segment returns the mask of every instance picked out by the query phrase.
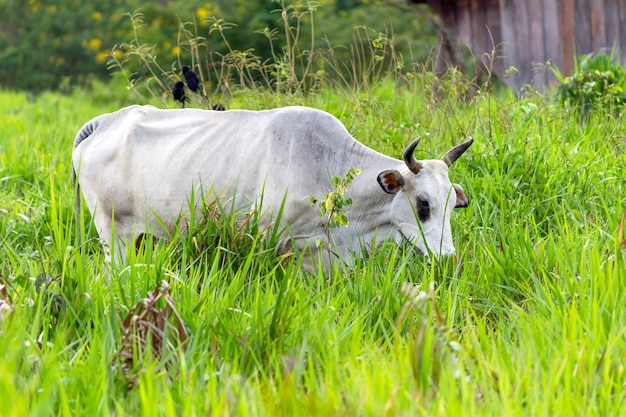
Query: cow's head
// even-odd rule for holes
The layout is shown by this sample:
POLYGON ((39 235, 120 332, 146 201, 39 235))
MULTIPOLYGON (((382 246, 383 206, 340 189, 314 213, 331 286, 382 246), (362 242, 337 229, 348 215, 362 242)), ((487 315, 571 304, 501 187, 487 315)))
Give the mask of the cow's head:
POLYGON ((426 256, 431 252, 437 256, 455 254, 455 249, 452 239, 450 220, 452 209, 467 207, 469 200, 460 185, 451 183, 448 176, 448 169, 465 150, 472 144, 473 140, 462 143, 449 151, 439 160, 426 160, 418 161, 415 157, 413 151, 421 139, 417 139, 407 147, 403 156, 408 169, 400 171, 394 170, 383 171, 378 177, 378 182, 384 191, 395 195, 391 208, 392 220, 402 236, 410 241, 426 256))

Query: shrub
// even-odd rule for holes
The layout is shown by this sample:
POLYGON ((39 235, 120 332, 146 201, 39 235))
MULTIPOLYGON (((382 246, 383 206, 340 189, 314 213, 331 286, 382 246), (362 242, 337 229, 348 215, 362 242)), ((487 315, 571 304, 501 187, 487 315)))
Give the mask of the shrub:
POLYGON ((603 53, 584 55, 576 61, 574 73, 570 76, 564 77, 555 69, 555 73, 560 83, 558 90, 559 101, 563 105, 577 108, 580 112, 581 117, 586 118, 594 106, 600 106, 615 109, 623 106, 626 102, 626 69, 615 62, 614 54, 608 55, 603 53))

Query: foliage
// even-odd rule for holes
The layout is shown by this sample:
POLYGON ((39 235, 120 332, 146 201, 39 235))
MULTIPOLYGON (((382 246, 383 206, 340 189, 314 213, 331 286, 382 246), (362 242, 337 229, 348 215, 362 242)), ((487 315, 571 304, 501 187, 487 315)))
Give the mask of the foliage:
POLYGON ((30 0, 2 0, 0 6, 0 85, 11 88, 38 91, 75 83, 86 84, 92 77, 103 78, 107 76, 105 62, 108 58, 114 39, 127 33, 121 25, 120 11, 133 2, 121 0, 85 2, 74 0, 54 0, 50 1, 30 0))
POLYGON ((558 95, 560 103, 577 108, 580 112, 581 116, 586 117, 594 107, 605 108, 609 107, 618 110, 626 103, 626 68, 615 62, 614 54, 608 55, 603 53, 584 55, 576 60, 574 73, 570 76, 564 77, 555 69, 556 74, 560 84, 558 88, 558 95))
MULTIPOLYGON (((421 18, 375 2, 340 2, 329 0, 299 2, 267 0, 253 2, 240 0, 234 1, 219 0, 208 2, 181 0, 166 2, 143 2, 136 0, 96 0, 89 2, 74 0, 54 0, 44 2, 40 0, 0 0, 0 85, 11 89, 26 89, 37 92, 48 89, 59 89, 66 92, 76 85, 87 86, 94 80, 106 80, 109 74, 106 63, 112 58, 129 63, 127 68, 134 78, 153 77, 144 63, 134 61, 133 50, 140 50, 173 75, 184 64, 195 66, 201 64, 210 80, 215 81, 209 62, 239 64, 262 65, 283 55, 283 47, 298 54, 297 59, 307 61, 306 53, 332 41, 338 64, 348 62, 357 50, 351 49, 354 27, 368 28, 366 32, 396 34, 397 52, 418 61, 428 56, 435 33, 421 18), (318 15, 316 25, 310 26, 311 18, 307 11, 314 9, 318 15), (140 25, 128 16, 138 16, 142 16, 140 25), (289 12, 286 16, 282 14, 283 8, 289 12), (222 27, 215 31, 214 23, 222 27), (193 55, 195 49, 202 54, 193 55)), ((302 71, 282 66, 273 69, 278 73, 285 69, 302 71)), ((164 81, 168 79, 159 71, 158 76, 164 81)))
MULTIPOLYGON (((288 95, 308 94, 330 85, 353 89, 363 87, 374 80, 393 74, 401 74, 407 80, 426 57, 428 51, 418 58, 409 51, 417 44, 406 36, 398 36, 379 19, 373 21, 373 27, 362 25, 354 27, 343 12, 334 17, 317 1, 298 2, 272 1, 266 5, 277 19, 263 27, 251 29, 248 22, 243 28, 240 21, 230 21, 215 15, 203 14, 203 18, 188 22, 179 19, 175 62, 165 60, 157 53, 158 45, 146 41, 146 16, 139 12, 127 14, 133 27, 133 39, 115 46, 109 64, 109 70, 122 74, 130 88, 145 102, 152 100, 169 107, 172 84, 181 79, 180 68, 188 64, 197 73, 210 96, 193 95, 191 105, 209 108, 214 106, 216 100, 227 101, 233 96, 251 90, 271 90, 288 95), (248 39, 261 39, 264 45, 242 46, 240 36, 248 31, 248 39), (328 25, 342 19, 341 27, 328 25)), ((414 34, 420 31, 414 25, 420 21, 420 15, 401 16, 395 8, 375 3, 362 8, 379 15, 385 15, 405 32, 409 30, 414 34)), ((372 19, 355 7, 353 14, 365 22, 372 19)), ((424 51, 429 35, 418 37, 422 43, 418 49, 424 51)))
MULTIPOLYGON (((319 214, 322 218, 326 217, 324 225, 327 233, 326 238, 329 245, 326 247, 328 256, 329 265, 331 265, 333 260, 333 254, 331 250, 332 235, 331 230, 343 226, 347 227, 349 224, 349 218, 344 208, 350 206, 354 203, 351 197, 346 197, 346 193, 352 183, 355 176, 360 175, 361 171, 351 166, 345 176, 332 176, 330 183, 333 190, 325 194, 321 200, 314 197, 310 200, 312 205, 319 205, 319 214)), ((324 243, 322 239, 318 239, 315 243, 316 247, 322 247, 324 243)))
POLYGON ((354 169, 352 166, 344 176, 333 176, 331 179, 331 185, 334 191, 330 191, 325 194, 323 198, 319 200, 314 197, 310 198, 313 205, 319 204, 320 214, 321 218, 327 216, 327 228, 336 228, 342 226, 348 226, 349 219, 345 212, 344 207, 352 205, 353 202, 351 198, 346 198, 345 195, 353 180, 356 175, 360 175, 360 169, 354 169))

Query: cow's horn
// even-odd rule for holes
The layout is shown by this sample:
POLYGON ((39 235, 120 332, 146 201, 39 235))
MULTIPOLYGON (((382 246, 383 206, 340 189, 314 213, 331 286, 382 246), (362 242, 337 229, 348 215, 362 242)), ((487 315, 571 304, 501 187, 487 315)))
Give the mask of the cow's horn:
POLYGON ((416 174, 419 172, 422 166, 420 162, 416 159, 414 155, 414 151, 421 139, 421 137, 413 141, 406 149, 404 153, 404 160, 410 171, 416 174))
POLYGON ((450 167, 469 147, 473 142, 473 138, 453 148, 446 153, 441 159, 450 167))

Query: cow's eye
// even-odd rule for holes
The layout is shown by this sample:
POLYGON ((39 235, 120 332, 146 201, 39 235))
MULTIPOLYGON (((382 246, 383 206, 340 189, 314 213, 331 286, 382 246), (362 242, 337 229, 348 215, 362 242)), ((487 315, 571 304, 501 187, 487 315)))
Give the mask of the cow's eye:
POLYGON ((425 222, 430 216, 430 209, 428 200, 427 200, 419 198, 417 200, 417 211, 419 219, 421 222, 425 222))

